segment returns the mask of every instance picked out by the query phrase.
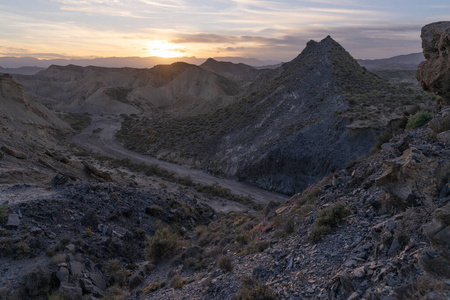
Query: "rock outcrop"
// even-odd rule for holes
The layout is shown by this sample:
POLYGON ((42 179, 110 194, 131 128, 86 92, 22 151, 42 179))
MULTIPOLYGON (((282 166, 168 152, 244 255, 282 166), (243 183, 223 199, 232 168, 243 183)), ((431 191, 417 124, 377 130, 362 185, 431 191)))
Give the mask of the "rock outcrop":
POLYGON ((423 27, 421 32, 423 53, 427 61, 422 62, 419 66, 416 76, 421 82, 422 86, 425 90, 435 92, 446 99, 450 99, 450 21, 429 24, 423 27))

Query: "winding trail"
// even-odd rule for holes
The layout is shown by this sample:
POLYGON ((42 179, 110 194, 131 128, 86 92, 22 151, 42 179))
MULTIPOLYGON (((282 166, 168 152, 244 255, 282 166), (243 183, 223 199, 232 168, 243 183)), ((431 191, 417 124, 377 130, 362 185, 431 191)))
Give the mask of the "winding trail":
POLYGON ((216 177, 199 170, 159 160, 155 158, 137 153, 127 149, 120 144, 115 138, 115 132, 119 130, 121 125, 121 121, 119 117, 113 116, 106 117, 100 116, 93 116, 91 124, 82 132, 72 138, 73 142, 90 151, 99 153, 110 157, 122 159, 127 158, 134 162, 150 164, 156 164, 162 168, 177 173, 180 177, 189 176, 194 181, 203 184, 209 185, 216 183, 223 187, 230 189, 233 194, 240 195, 248 195, 254 198, 254 202, 265 204, 272 200, 285 201, 289 196, 267 191, 245 183, 216 177), (98 133, 93 133, 98 128, 102 129, 98 133))

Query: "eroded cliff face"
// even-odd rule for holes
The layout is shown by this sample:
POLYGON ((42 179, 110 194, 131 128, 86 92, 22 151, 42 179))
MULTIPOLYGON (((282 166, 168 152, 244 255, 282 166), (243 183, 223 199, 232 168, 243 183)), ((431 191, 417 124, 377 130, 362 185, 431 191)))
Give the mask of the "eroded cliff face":
POLYGON ((427 60, 421 63, 416 74, 416 76, 425 90, 434 92, 448 100, 450 99, 450 21, 438 22, 429 24, 423 27, 421 32, 423 52, 424 55, 427 60))
POLYGON ((6 139, 15 138, 39 141, 45 143, 52 133, 59 131, 67 131, 71 130, 70 126, 57 117, 54 113, 42 105, 32 100, 28 99, 25 95, 23 86, 8 75, 2 75, 0 78, 0 123, 2 126, 2 131, 6 134, 2 136, 2 140, 6 139))

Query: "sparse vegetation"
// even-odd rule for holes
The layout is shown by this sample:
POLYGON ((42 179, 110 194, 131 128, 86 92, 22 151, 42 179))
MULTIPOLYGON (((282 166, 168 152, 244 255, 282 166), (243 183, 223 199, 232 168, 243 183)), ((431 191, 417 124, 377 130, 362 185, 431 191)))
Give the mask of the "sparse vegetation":
POLYGON ((8 205, 2 204, 4 205, 0 205, 0 226, 4 226, 6 223, 8 219, 8 215, 10 214, 12 210, 11 209, 8 205))
POLYGON ((422 126, 428 121, 432 118, 432 114, 429 112, 424 110, 420 110, 420 111, 413 115, 408 121, 406 125, 406 129, 409 130, 411 130, 422 126))
POLYGON ((162 259, 167 258, 173 256, 180 245, 177 234, 172 232, 167 228, 163 228, 156 231, 153 237, 148 239, 148 247, 145 249, 146 251, 147 258, 155 261, 156 263, 161 261, 162 259))
POLYGON ((86 128, 91 124, 91 116, 87 114, 64 113, 63 114, 62 112, 59 116, 59 117, 71 126, 76 132, 80 132, 86 128))
POLYGON ((237 295, 237 299, 242 300, 273 300, 277 299, 276 295, 270 288, 263 284, 258 281, 257 279, 245 276, 241 279, 242 285, 241 290, 239 294, 237 295))
POLYGON ((121 87, 117 87, 115 88, 110 88, 106 89, 106 94, 113 99, 117 101, 125 103, 129 103, 128 99, 127 98, 132 89, 128 88, 121 87))
POLYGON ((165 286, 167 284, 163 281, 160 281, 158 280, 151 283, 146 287, 144 288, 143 293, 146 295, 150 293, 154 292, 161 288, 165 286))
POLYGON ((351 214, 351 210, 347 209, 345 203, 339 202, 333 205, 322 210, 319 214, 316 220, 311 229, 311 231, 308 237, 308 241, 313 244, 318 242, 326 235, 330 232, 332 228, 336 226, 345 220, 345 218, 351 214))
POLYGON ((227 272, 231 272, 233 269, 233 265, 232 261, 229 257, 225 256, 220 256, 217 263, 219 268, 227 272))

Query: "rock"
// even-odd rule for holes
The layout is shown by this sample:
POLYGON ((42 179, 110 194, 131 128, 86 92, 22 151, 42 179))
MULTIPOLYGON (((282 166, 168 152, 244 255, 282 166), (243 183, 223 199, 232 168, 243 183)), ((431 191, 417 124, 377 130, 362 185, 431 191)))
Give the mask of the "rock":
POLYGON ((60 267, 57 273, 56 272, 56 276, 60 281, 61 283, 65 283, 69 282, 69 276, 70 278, 69 270, 65 267, 60 267))
POLYGON ((419 266, 427 272, 436 276, 441 277, 450 278, 450 268, 447 267, 450 265, 450 260, 447 258, 440 255, 434 251, 430 250, 426 250, 419 257, 419 266))
POLYGON ((142 275, 138 272, 132 275, 129 280, 129 288, 130 290, 134 290, 136 288, 144 282, 144 279, 142 275))
POLYGON ((390 256, 394 255, 400 248, 400 244, 397 238, 395 237, 394 237, 391 244, 389 249, 388 254, 390 256))
POLYGON ((360 266, 362 267, 357 268, 352 272, 353 274, 356 278, 360 278, 364 277, 366 273, 364 267, 365 266, 360 266))
POLYGON ((346 261, 343 265, 346 267, 355 267, 357 266, 357 262, 354 260, 350 260, 346 261))
POLYGON ((68 244, 65 248, 70 251, 74 251, 75 249, 75 245, 73 244, 68 244))
POLYGON ((23 278, 24 282, 24 286, 26 291, 28 295, 32 296, 36 296, 44 294, 45 295, 47 294, 50 288, 51 280, 51 272, 47 268, 40 266, 36 266, 38 267, 33 267, 30 271, 25 274, 23 278))
POLYGON ((450 62, 449 58, 450 54, 450 22, 446 21, 447 22, 438 22, 429 24, 423 27, 421 33, 423 53, 427 60, 421 63, 420 64, 416 74, 417 79, 420 81, 424 90, 435 92, 448 100, 450 97, 450 62))
POLYGON ((381 145, 381 149, 386 152, 389 153, 391 152, 393 148, 392 149, 392 144, 390 143, 385 143, 381 145))
POLYGON ((386 227, 389 231, 393 232, 395 230, 396 226, 396 222, 393 220, 391 219, 386 222, 386 227))
POLYGON ((79 278, 85 269, 85 265, 77 261, 71 261, 70 264, 70 271, 73 277, 74 276, 78 278, 79 278))
POLYGON ((8 221, 5 226, 7 228, 14 229, 18 227, 19 227, 21 222, 18 214, 9 214, 8 219, 8 221))
POLYGON ((99 288, 100 290, 105 291, 107 286, 106 287, 106 282, 103 277, 102 274, 96 273, 90 273, 90 275, 89 276, 95 286, 99 288))
POLYGON ((80 283, 84 293, 92 293, 94 289, 94 286, 91 280, 87 278, 82 278, 80 281, 80 283))
POLYGON ((58 175, 54 176, 51 182, 51 183, 54 187, 61 186, 65 184, 69 181, 69 177, 67 175, 61 174, 56 174, 58 175))
POLYGON ((98 179, 102 181, 110 182, 114 181, 113 180, 111 176, 108 172, 104 172, 99 170, 93 166, 88 163, 84 161, 82 163, 86 171, 89 175, 98 179))
POLYGON ((27 155, 21 151, 18 150, 9 146, 5 145, 3 146, 2 146, 1 150, 7 154, 17 158, 20 159, 26 159, 27 157, 27 155))
POLYGON ((355 292, 351 294, 347 299, 348 300, 354 300, 356 299, 361 295, 357 292, 355 292))
POLYGON ((267 216, 270 214, 273 216, 275 214, 274 211, 274 210, 280 206, 280 202, 270 201, 265 207, 263 211, 264 215, 267 216))
POLYGON ((436 136, 438 140, 439 141, 445 144, 449 145, 450 143, 450 130, 442 132, 438 134, 436 135, 438 136, 436 136))
POLYGON ((82 289, 74 284, 68 283, 62 283, 59 289, 59 291, 62 295, 64 300, 78 300, 82 298, 82 289))

